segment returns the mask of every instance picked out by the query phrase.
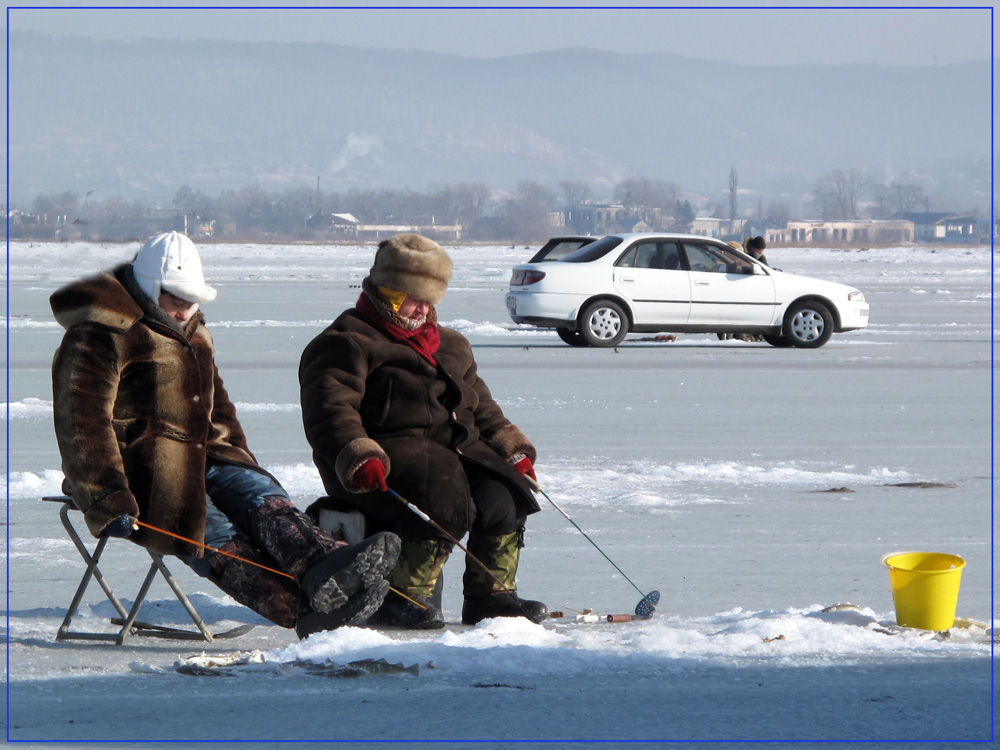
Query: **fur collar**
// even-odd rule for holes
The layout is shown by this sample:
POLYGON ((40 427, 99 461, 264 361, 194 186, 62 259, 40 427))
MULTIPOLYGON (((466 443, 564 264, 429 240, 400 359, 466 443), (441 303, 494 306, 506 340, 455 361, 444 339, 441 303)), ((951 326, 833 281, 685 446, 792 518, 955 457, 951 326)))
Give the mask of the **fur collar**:
POLYGON ((50 297, 50 304, 56 321, 67 330, 76 325, 87 323, 94 324, 120 332, 125 332, 143 318, 182 336, 197 322, 203 322, 204 318, 199 310, 184 327, 155 304, 138 286, 132 273, 131 264, 122 264, 108 271, 70 283, 57 291, 50 297))

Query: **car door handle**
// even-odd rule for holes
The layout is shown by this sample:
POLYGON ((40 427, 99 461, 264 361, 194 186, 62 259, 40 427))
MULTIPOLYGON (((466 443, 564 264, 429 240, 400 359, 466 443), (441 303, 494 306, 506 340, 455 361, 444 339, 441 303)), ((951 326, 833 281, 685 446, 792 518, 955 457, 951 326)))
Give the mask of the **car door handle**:
POLYGON ((624 282, 630 282, 628 283, 634 282, 634 278, 632 277, 620 277, 619 281, 624 282))
POLYGON ((699 286, 706 286, 710 285, 710 282, 705 280, 695 280, 694 283, 699 286))

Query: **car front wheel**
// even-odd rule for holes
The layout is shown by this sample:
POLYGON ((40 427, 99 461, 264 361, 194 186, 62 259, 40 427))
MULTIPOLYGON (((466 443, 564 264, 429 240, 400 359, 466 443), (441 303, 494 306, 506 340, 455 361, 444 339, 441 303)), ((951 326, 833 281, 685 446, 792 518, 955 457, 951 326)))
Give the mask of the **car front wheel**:
POLYGON ((817 348, 822 346, 831 338, 833 331, 833 318, 827 307, 821 303, 813 301, 805 301, 793 304, 789 309, 786 315, 783 330, 784 335, 793 346, 801 348, 817 348))
POLYGON ((581 324, 578 328, 587 344, 596 347, 613 347, 620 343, 625 337, 628 332, 628 319, 622 308, 614 302, 603 300, 588 305, 584 310, 581 316, 581 324))

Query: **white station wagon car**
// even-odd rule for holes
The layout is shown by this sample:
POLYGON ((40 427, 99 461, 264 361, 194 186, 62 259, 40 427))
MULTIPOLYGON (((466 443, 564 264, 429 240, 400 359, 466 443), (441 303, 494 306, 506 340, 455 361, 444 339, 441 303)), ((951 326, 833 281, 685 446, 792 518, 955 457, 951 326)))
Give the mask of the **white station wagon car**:
POLYGON ((505 302, 513 322, 555 329, 562 340, 574 346, 613 347, 630 332, 759 333, 771 345, 815 348, 824 345, 833 333, 861 329, 868 325, 869 307, 860 290, 840 284, 788 273, 766 266, 721 241, 696 235, 641 233, 606 236, 554 262, 520 264, 514 268, 505 302))

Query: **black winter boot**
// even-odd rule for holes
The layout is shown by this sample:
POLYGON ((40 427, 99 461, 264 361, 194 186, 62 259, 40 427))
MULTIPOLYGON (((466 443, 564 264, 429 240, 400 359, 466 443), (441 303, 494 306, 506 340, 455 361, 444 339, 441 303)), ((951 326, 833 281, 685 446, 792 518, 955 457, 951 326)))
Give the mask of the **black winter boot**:
POLYGON ((365 589, 350 598, 345 605, 329 613, 322 613, 310 610, 297 619, 294 626, 297 635, 301 640, 316 632, 327 631, 346 626, 360 626, 366 623, 383 602, 390 588, 388 581, 383 580, 374 587, 365 589))
POLYGON ((382 606, 369 621, 370 625, 422 630, 443 628, 445 623, 440 605, 440 588, 441 572, 451 552, 452 545, 441 541, 406 537, 402 540, 400 553, 396 564, 389 576, 389 581, 393 589, 382 606))
POLYGON ((534 622, 539 623, 548 616, 548 610, 545 604, 537 601, 520 599, 515 593, 502 593, 478 598, 465 597, 462 613, 462 624, 473 625, 483 620, 498 617, 524 617, 534 622))
POLYGON ((353 545, 343 546, 328 553, 324 558, 307 570, 301 577, 300 584, 315 611, 321 613, 329 613, 345 605, 350 597, 362 590, 378 587, 387 574, 393 569, 400 552, 400 539, 390 532, 380 532, 353 545))
POLYGON ((415 630, 421 630, 442 629, 445 624, 441 608, 434 603, 431 597, 413 596, 408 595, 413 601, 408 600, 394 591, 390 591, 385 601, 375 614, 369 619, 369 624, 373 625, 415 630))
POLYGON ((516 574, 519 563, 519 553, 523 545, 523 527, 516 532, 495 536, 470 534, 467 550, 490 571, 491 575, 478 563, 467 555, 463 583, 465 598, 462 615, 463 624, 471 625, 492 617, 524 617, 538 623, 549 614, 545 604, 537 601, 520 599, 516 593, 516 574))

